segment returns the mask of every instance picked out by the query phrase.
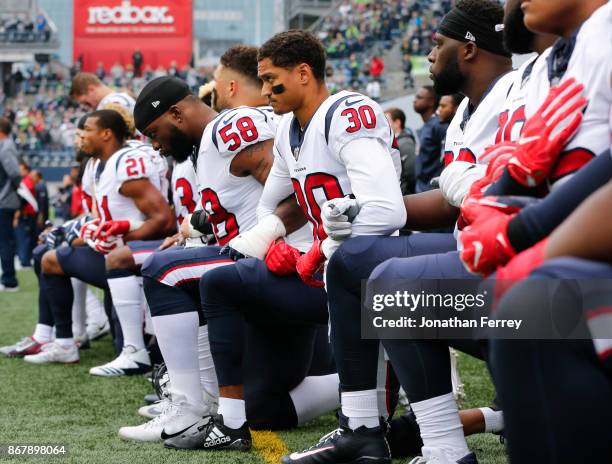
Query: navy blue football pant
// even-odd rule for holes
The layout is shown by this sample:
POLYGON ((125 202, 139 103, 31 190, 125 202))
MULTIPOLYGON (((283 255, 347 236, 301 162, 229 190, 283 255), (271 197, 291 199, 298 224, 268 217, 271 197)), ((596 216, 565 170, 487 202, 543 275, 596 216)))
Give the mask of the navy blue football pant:
POLYGON ((242 259, 232 266, 221 267, 207 273, 200 282, 202 305, 208 323, 211 349, 220 386, 244 385, 247 418, 251 427, 257 429, 282 429, 297 426, 297 417, 289 393, 294 388, 308 375, 325 375, 336 371, 327 337, 327 302, 325 290, 306 286, 297 275, 279 276, 268 271, 264 262, 256 259, 242 259))
POLYGON ((0 279, 2 285, 9 287, 16 287, 18 284, 16 277, 14 266, 14 260, 16 249, 16 245, 15 232, 13 226, 14 209, 0 208, 0 262, 2 269, 2 275, 0 279))
MULTIPOLYGON (((525 464, 537 463, 566 464, 581 462, 606 463, 612 462, 612 446, 610 422, 612 415, 612 371, 605 367, 605 358, 597 354, 592 340, 536 340, 500 340, 490 341, 490 359, 491 369, 504 413, 505 434, 508 438, 508 449, 511 462, 525 464)), ((542 286, 535 286, 533 280, 537 278, 556 279, 612 279, 612 265, 572 258, 562 258, 549 261, 533 272, 528 280, 516 284, 502 299, 496 311, 500 319, 517 319, 525 311, 539 311, 547 297, 542 286)), ((565 283, 563 289, 575 292, 566 298, 575 298, 578 307, 586 297, 577 287, 565 283)), ((612 293, 598 295, 608 315, 612 302, 612 293)), ((575 306, 569 305, 567 311, 575 311, 575 306)))
POLYGON ((377 388, 380 343, 376 340, 361 339, 361 281, 369 278, 371 273, 377 265, 393 257, 406 257, 440 253, 456 250, 456 241, 452 234, 414 234, 409 236, 390 237, 372 236, 355 237, 347 241, 332 255, 327 268, 327 289, 331 327, 331 338, 342 391, 371 390, 377 388))
MULTIPOLYGON (((396 374, 410 401, 417 402, 443 395, 452 392, 451 372, 449 352, 449 346, 481 359, 485 357, 486 350, 486 341, 462 340, 425 340, 403 339, 382 339, 383 344, 396 374)), ((379 265, 373 271, 369 279, 385 279, 389 280, 404 279, 411 282, 411 289, 415 294, 421 291, 419 280, 460 279, 479 280, 479 277, 467 272, 461 262, 457 251, 451 251, 446 253, 417 256, 409 258, 392 258, 379 265)), ((431 283, 423 284, 427 292, 432 291, 431 283)), ((449 311, 449 317, 453 316, 453 311, 449 311)))
MULTIPOLYGON (((39 292, 44 294, 39 296, 39 301, 46 294, 47 303, 51 311, 55 325, 57 338, 72 338, 72 308, 74 296, 70 279, 73 277, 104 290, 105 294, 104 306, 113 330, 113 345, 116 351, 120 352, 123 345, 123 338, 120 325, 112 304, 106 278, 104 255, 93 250, 86 246, 75 247, 65 246, 56 249, 57 259, 65 275, 40 274, 40 283, 39 292)), ((39 250, 36 254, 40 255, 39 250)))

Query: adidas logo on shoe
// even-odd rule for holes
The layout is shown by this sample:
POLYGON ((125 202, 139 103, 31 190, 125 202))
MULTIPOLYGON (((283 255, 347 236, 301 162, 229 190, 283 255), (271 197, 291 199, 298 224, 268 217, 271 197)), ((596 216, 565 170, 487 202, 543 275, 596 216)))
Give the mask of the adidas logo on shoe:
POLYGON ((215 426, 211 431, 209 435, 203 445, 206 448, 223 444, 228 443, 231 439, 230 437, 225 435, 215 426))

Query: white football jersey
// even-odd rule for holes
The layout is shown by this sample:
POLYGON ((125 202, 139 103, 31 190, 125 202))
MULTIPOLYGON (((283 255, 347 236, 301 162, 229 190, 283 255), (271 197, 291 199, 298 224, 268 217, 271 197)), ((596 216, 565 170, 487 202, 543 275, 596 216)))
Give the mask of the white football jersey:
POLYGON ((179 227, 185 217, 189 214, 196 210, 200 199, 198 188, 196 172, 191 158, 179 163, 175 163, 172 173, 172 179, 171 181, 173 202, 177 219, 177 224, 179 227))
POLYGON ((96 161, 94 158, 89 158, 86 163, 85 168, 83 172, 81 183, 82 199, 82 207, 85 215, 91 215, 93 211, 94 185, 94 173, 96 161))
POLYGON ((534 67, 527 93, 526 108, 527 117, 534 114, 546 98, 551 86, 572 77, 585 86, 585 97, 589 100, 582 123, 577 133, 566 146, 551 176, 552 181, 559 180, 572 172, 609 148, 611 143, 612 89, 612 2, 609 2, 597 10, 582 26, 575 37, 575 44, 572 50, 571 44, 557 54, 562 62, 568 60, 566 73, 554 72, 553 60, 554 46, 545 51, 546 59, 538 61, 534 67))
POLYGON ((518 141, 526 120, 525 106, 527 87, 530 80, 533 69, 538 59, 545 60, 541 56, 535 56, 523 63, 514 74, 514 80, 511 85, 509 92, 500 112, 498 118, 498 129, 496 134, 494 143, 518 141))
POLYGON ((141 150, 149 155, 152 163, 155 167, 155 169, 158 174, 157 179, 150 178, 151 182, 157 187, 165 198, 167 198, 169 189, 168 171, 169 169, 167 159, 161 155, 159 151, 154 150, 151 144, 143 142, 139 140, 129 140, 125 143, 130 147, 141 150))
POLYGON ((464 98, 449 126, 446 135, 444 154, 444 162, 446 166, 453 161, 462 161, 485 164, 489 161, 480 157, 488 146, 494 145, 499 124, 499 115, 517 75, 517 71, 512 71, 501 76, 492 83, 476 109, 472 111, 469 105, 469 98, 464 98))
POLYGON ((151 161, 149 154, 138 149, 130 147, 122 147, 105 162, 96 159, 94 174, 94 187, 96 203, 100 217, 103 221, 114 220, 136 220, 143 221, 147 218, 137 207, 133 200, 121 194, 120 189, 125 182, 133 180, 147 178, 153 183, 159 178, 156 168, 151 161))
POLYGON ((135 103, 135 99, 128 94, 123 92, 112 92, 105 96, 99 103, 96 109, 99 110, 103 109, 106 105, 111 103, 115 103, 127 109, 133 114, 135 103))
POLYGON ((203 134, 199 150, 196 170, 199 190, 203 208, 209 215, 218 244, 223 246, 240 233, 249 229, 257 223, 256 210, 263 187, 253 176, 237 177, 230 173, 230 166, 234 156, 247 147, 274 138, 276 125, 266 111, 256 108, 242 106, 222 112, 208 124, 203 134))
POLYGON ((377 213, 385 213, 384 207, 377 208, 375 204, 382 196, 401 202, 401 191, 399 187, 399 177, 401 173, 400 157, 395 138, 382 109, 378 103, 359 93, 342 91, 327 98, 319 107, 303 131, 293 114, 285 115, 280 121, 275 142, 275 161, 270 175, 277 179, 290 179, 298 201, 313 228, 315 239, 323 240, 327 237, 320 216, 320 208, 325 201, 354 194, 362 209, 353 222, 353 235, 375 235, 392 233, 386 220, 379 218, 377 213), (380 148, 371 156, 359 150, 358 143, 376 142, 375 148, 380 148))

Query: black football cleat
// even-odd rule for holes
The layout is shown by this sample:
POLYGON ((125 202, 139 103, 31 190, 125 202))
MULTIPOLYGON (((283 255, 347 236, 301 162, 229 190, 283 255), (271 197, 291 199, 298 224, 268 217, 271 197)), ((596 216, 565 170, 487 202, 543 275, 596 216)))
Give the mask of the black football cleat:
POLYGON ((344 425, 321 438, 319 442, 310 448, 284 456, 281 462, 285 464, 391 464, 391 453, 385 436, 381 427, 369 428, 363 426, 353 431, 344 425))
POLYGON ((190 428, 184 433, 178 436, 165 440, 164 447, 172 449, 207 450, 222 450, 249 451, 252 446, 252 440, 250 432, 246 422, 238 429, 233 429, 225 426, 221 415, 214 416, 206 416, 197 424, 190 428))
POLYGON ((411 456, 420 455, 423 444, 420 434, 420 430, 413 412, 409 410, 407 413, 391 421, 388 432, 386 436, 391 450, 391 454, 394 459, 401 458, 406 458, 411 456))

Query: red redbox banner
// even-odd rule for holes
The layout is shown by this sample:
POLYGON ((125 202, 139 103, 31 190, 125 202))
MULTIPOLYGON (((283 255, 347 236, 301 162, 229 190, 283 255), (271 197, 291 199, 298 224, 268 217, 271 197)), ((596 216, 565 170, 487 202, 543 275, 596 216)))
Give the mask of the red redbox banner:
POLYGON ((173 60, 181 67, 189 63, 192 55, 192 0, 74 0, 74 51, 73 55, 75 60, 82 58, 84 71, 93 71, 101 61, 107 71, 116 62, 126 65, 132 62, 132 54, 138 48, 143 56, 143 70, 148 64, 154 69, 160 65, 167 68, 173 60))

